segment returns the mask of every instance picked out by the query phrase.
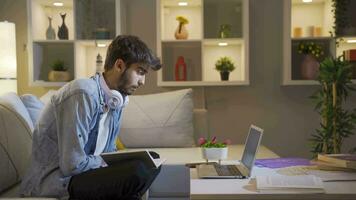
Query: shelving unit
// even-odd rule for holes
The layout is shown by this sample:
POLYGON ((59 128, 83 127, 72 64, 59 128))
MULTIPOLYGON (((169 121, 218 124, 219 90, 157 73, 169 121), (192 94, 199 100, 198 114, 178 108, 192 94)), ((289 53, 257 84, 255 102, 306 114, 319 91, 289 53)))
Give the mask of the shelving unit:
POLYGON ((95 73, 96 69, 96 57, 99 53, 105 63, 106 51, 107 47, 110 42, 117 34, 121 33, 121 25, 120 21, 121 9, 121 0, 103 0, 99 1, 93 0, 61 0, 64 6, 54 6, 54 0, 27 0, 28 14, 28 32, 29 67, 30 71, 29 76, 30 85, 48 87, 64 85, 67 82, 50 82, 48 79, 48 74, 54 61, 59 60, 64 61, 65 65, 68 69, 71 79, 89 77, 95 73), (68 29, 68 39, 60 40, 57 35, 59 26, 63 25, 60 13, 66 13, 65 24, 68 29), (46 38, 46 31, 49 25, 48 17, 52 17, 52 28, 55 30, 56 38, 52 40, 46 38), (105 47, 98 47, 103 44, 105 47))
MULTIPOLYGON (((356 30, 354 33, 354 37, 349 35, 345 37, 342 35, 338 35, 339 38, 343 37, 344 42, 340 42, 337 47, 335 39, 331 36, 330 32, 335 35, 333 27, 334 25, 334 18, 332 10, 332 0, 314 0, 308 3, 305 3, 301 0, 289 0, 283 1, 284 5, 284 46, 283 77, 282 85, 314 85, 319 83, 314 80, 307 80, 302 75, 301 69, 306 55, 298 52, 298 45, 302 43, 312 42, 320 47, 324 54, 317 59, 320 61, 329 56, 342 56, 345 50, 356 49, 356 43, 352 43, 346 42, 356 38, 356 30)), ((356 15, 351 13, 356 7, 356 3, 354 2, 350 4, 348 17, 354 17, 349 20, 356 24, 356 15)), ((354 76, 356 79, 356 72, 354 76)))
POLYGON ((187 5, 179 7, 179 3, 184 1, 172 0, 157 0, 157 21, 159 22, 157 28, 157 53, 161 57, 163 65, 162 69, 158 73, 158 86, 208 86, 245 85, 249 85, 248 54, 248 14, 249 4, 248 0, 186 0, 187 5), (236 69, 230 73, 229 81, 221 81, 219 72, 215 70, 215 63, 219 58, 227 55, 234 62, 236 69), (190 21, 186 26, 189 34, 187 39, 175 39, 175 32, 178 25, 177 16, 183 16, 190 21), (186 65, 186 80, 176 80, 176 64, 180 56, 182 56, 186 65), (229 24, 231 30, 228 37, 224 38, 219 38, 219 29, 222 24, 229 24))

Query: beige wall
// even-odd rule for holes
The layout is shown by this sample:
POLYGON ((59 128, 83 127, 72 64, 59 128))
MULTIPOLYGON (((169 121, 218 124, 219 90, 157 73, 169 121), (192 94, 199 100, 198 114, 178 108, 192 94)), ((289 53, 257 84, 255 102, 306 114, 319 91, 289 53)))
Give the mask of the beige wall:
POLYGON ((6 20, 10 22, 14 22, 16 26, 16 37, 17 59, 17 76, 18 84, 17 82, 18 93, 21 94, 28 93, 32 93, 39 96, 44 94, 51 88, 35 87, 30 87, 28 83, 29 82, 28 75, 29 74, 28 65, 27 39, 28 35, 27 30, 27 15, 26 0, 0 0, 0 21, 6 20))
MULTIPOLYGON (((308 98, 319 86, 281 86, 281 80, 283 57, 282 41, 283 31, 282 0, 250 0, 250 86, 215 87, 195 88, 196 94, 195 102, 197 107, 207 106, 208 111, 209 131, 211 135, 216 135, 221 139, 229 138, 235 143, 244 143, 248 127, 252 123, 264 128, 265 133, 262 143, 277 153, 282 156, 299 156, 308 157, 310 148, 308 141, 311 134, 319 125, 319 116, 313 109, 313 102, 308 98)), ((16 23, 17 38, 19 93, 34 93, 41 96, 48 88, 28 87, 27 51, 23 48, 27 41, 26 6, 25 0, 0 0, 0 21, 5 19, 16 23)), ((156 48, 155 25, 155 9, 154 0, 129 0, 131 5, 127 10, 126 19, 127 33, 138 35, 152 48, 156 48)), ((152 73, 147 77, 146 85, 136 93, 140 94, 153 93, 175 89, 177 88, 158 88, 156 82, 156 73, 152 73)), ((345 147, 356 147, 356 136, 345 141, 345 147)), ((356 107, 356 94, 349 98, 348 107, 356 107)))

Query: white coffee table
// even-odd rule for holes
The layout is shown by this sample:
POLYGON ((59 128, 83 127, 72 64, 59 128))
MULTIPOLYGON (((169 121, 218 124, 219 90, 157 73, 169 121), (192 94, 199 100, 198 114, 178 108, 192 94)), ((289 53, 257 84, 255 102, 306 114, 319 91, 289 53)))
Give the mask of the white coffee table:
MULTIPOLYGON (((301 193, 283 194, 279 193, 273 194, 262 194, 257 192, 253 177, 250 179, 198 179, 196 169, 191 169, 190 172, 191 177, 190 186, 190 197, 192 200, 199 199, 210 199, 247 199, 251 200, 256 199, 284 199, 288 200, 295 199, 301 199, 305 200, 314 199, 333 199, 337 200, 345 199, 356 200, 356 181, 332 182, 324 182, 326 194, 305 194, 301 193)), ((259 151, 257 158, 272 158, 278 157, 277 155, 268 149, 262 146, 259 151)), ((252 177, 256 175, 270 175, 277 172, 273 169, 254 167, 252 177)), ((237 152, 243 153, 238 149, 230 149, 229 152, 230 156, 235 157, 242 157, 235 154, 237 152)), ((238 160, 233 162, 238 163, 238 160)), ((240 145, 238 148, 242 148, 240 145)), ((231 161, 228 162, 230 165, 231 161)))

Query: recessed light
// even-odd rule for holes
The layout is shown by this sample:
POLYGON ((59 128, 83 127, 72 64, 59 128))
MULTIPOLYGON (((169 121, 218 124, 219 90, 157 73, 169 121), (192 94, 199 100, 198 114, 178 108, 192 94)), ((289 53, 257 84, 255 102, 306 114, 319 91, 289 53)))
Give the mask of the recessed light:
POLYGON ((178 2, 178 5, 181 6, 187 6, 188 4, 188 2, 178 2))
POLYGON ((356 40, 354 39, 349 39, 351 40, 347 40, 347 43, 356 43, 356 40))
POLYGON ((304 3, 311 3, 313 1, 311 0, 303 0, 304 3))
POLYGON ((64 4, 61 2, 54 2, 53 5, 58 7, 62 7, 64 4))
POLYGON ((96 46, 99 47, 105 47, 108 46, 104 43, 97 43, 96 46))
POLYGON ((219 42, 218 45, 221 46, 228 46, 228 43, 226 42, 219 42))

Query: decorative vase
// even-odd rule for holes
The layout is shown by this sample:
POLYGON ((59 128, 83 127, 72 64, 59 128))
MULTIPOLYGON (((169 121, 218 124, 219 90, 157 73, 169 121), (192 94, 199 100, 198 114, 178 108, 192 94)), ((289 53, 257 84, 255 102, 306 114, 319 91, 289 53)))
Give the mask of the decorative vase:
POLYGON ((187 67, 183 56, 179 56, 176 63, 175 68, 175 81, 186 81, 187 79, 187 67))
POLYGON ((65 71, 57 71, 51 70, 48 75, 48 77, 49 81, 56 82, 65 82, 70 80, 70 76, 69 72, 65 71))
POLYGON ((209 160, 219 160, 219 161, 227 158, 228 152, 228 147, 223 147, 225 148, 202 148, 202 155, 204 159, 208 161, 209 160))
POLYGON ((48 17, 49 23, 49 25, 46 31, 46 39, 50 40, 54 40, 55 38, 55 31, 52 26, 52 18, 50 17, 48 17))
POLYGON ((58 25, 58 34, 57 34, 59 39, 68 39, 68 29, 65 23, 65 21, 66 13, 62 14, 60 14, 60 15, 62 19, 62 25, 59 27, 58 25))
POLYGON ((228 71, 221 71, 220 74, 221 80, 224 81, 228 81, 229 80, 229 76, 230 72, 228 71))
POLYGON ((317 77, 318 72, 319 68, 319 63, 314 56, 310 54, 306 54, 303 59, 301 65, 301 78, 305 80, 315 80, 317 77))
POLYGON ((185 26, 185 24, 181 23, 180 22, 175 32, 175 38, 178 39, 187 39, 188 37, 188 32, 185 26))

